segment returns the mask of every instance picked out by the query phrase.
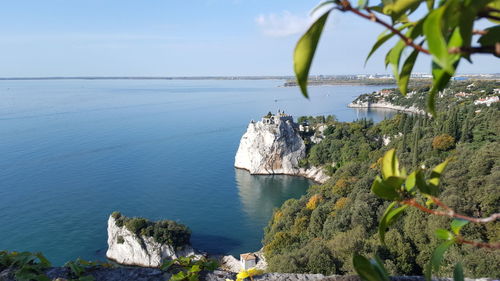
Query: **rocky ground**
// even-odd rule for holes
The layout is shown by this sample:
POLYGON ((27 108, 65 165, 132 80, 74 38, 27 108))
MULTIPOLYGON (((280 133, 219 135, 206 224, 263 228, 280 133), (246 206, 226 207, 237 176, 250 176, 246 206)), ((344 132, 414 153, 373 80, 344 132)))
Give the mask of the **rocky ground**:
MULTIPOLYGON (((129 267, 109 268, 95 267, 87 270, 83 275, 92 275, 96 281, 168 281, 172 275, 170 273, 164 272, 158 269, 151 268, 129 267)), ((283 273, 269 273, 254 277, 254 280, 279 281, 358 281, 362 280, 357 276, 339 276, 341 275, 326 276, 319 274, 305 274, 283 273)), ((216 270, 211 272, 202 272, 200 280, 205 281, 226 281, 226 279, 236 279, 236 273, 225 271, 216 270)), ((51 279, 61 281, 71 279, 70 269, 62 267, 55 267, 47 270, 46 273, 51 279)), ((14 281, 13 269, 7 269, 0 272, 0 281, 14 281)), ((424 277, 405 276, 400 277, 392 277, 391 281, 424 281, 424 277)), ((464 279, 467 281, 492 281, 492 278, 483 278, 481 279, 464 279)), ((451 281, 453 279, 447 278, 433 280, 451 281)))

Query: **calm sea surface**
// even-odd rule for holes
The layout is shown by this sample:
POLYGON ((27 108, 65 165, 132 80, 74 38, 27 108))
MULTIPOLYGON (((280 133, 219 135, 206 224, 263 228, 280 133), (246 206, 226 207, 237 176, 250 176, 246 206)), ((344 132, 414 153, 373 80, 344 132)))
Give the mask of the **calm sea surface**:
POLYGON ((300 95, 297 88, 281 88, 282 81, 183 81, 151 80, 60 80, 56 81, 0 81, 0 250, 43 251, 56 265, 78 257, 88 259, 104 259, 107 243, 107 218, 111 212, 117 210, 128 216, 142 216, 153 220, 162 219, 176 220, 189 226, 193 232, 192 242, 194 247, 214 253, 236 254, 260 249, 263 230, 275 207, 280 206, 286 199, 301 197, 311 182, 302 178, 287 176, 251 176, 247 172, 233 169, 234 157, 241 137, 251 119, 257 120, 265 113, 282 109, 295 116, 304 115, 334 114, 343 122, 365 117, 379 121, 391 115, 390 111, 371 111, 350 109, 345 106, 359 94, 376 90, 382 87, 352 86, 311 87, 311 100, 306 100, 300 95))

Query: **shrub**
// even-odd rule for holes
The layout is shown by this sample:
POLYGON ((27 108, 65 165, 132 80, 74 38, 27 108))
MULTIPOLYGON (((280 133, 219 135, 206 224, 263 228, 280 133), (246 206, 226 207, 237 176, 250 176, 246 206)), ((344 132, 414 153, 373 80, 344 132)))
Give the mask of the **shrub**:
POLYGON ((124 243, 124 239, 123 236, 118 236, 117 239, 117 243, 119 244, 123 244, 124 243))
POLYGON ((306 205, 306 208, 310 210, 314 210, 317 207, 318 203, 322 200, 321 195, 317 194, 314 194, 309 200, 306 205))
POLYGON ((140 234, 142 229, 147 227, 148 225, 148 220, 147 220, 143 218, 131 218, 125 222, 125 227, 130 231, 133 233, 138 234, 140 234))
POLYGON ((435 137, 434 138, 432 142, 432 147, 435 149, 442 151, 446 151, 452 149, 455 145, 455 139, 451 136, 447 134, 443 134, 435 137))
MULTIPOLYGON (((190 243, 191 232, 188 227, 170 220, 164 220, 156 222, 152 222, 144 218, 128 218, 120 214, 120 216, 116 221, 116 225, 119 227, 125 226, 131 232, 139 236, 153 237, 155 241, 161 244, 168 244, 178 248, 190 243)), ((122 244, 123 237, 119 236, 118 239, 118 243, 122 244)))
POLYGON ((111 215, 115 220, 119 219, 122 216, 120 212, 116 211, 114 211, 111 215))
POLYGON ((351 200, 347 197, 343 197, 341 198, 336 201, 334 209, 337 210, 343 209, 349 202, 351 200))

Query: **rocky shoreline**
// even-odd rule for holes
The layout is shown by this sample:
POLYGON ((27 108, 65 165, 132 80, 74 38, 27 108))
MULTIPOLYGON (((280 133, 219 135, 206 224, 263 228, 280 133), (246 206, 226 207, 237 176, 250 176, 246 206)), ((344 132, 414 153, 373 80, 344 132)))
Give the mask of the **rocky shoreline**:
POLYGON ((249 169, 241 167, 235 167, 235 168, 249 172, 252 175, 283 175, 300 177, 308 179, 318 184, 323 184, 331 178, 329 177, 321 167, 316 167, 312 166, 314 167, 304 168, 298 168, 293 171, 294 172, 284 173, 251 173, 249 169))
POLYGON ((352 102, 347 105, 347 107, 352 108, 381 108, 394 110, 413 113, 416 114, 427 114, 424 110, 417 108, 413 106, 412 107, 408 107, 400 106, 385 102, 372 103, 368 102, 352 102))

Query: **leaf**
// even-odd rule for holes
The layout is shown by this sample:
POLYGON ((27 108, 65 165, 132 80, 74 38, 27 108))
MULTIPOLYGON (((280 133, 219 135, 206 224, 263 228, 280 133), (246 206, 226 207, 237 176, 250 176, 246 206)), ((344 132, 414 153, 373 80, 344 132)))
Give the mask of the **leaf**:
POLYGON ((165 260, 160 267, 161 270, 166 271, 176 262, 173 260, 165 260))
POLYGON ((50 262, 42 253, 38 252, 39 253, 35 253, 35 256, 40 260, 40 264, 44 267, 51 267, 51 263, 50 262))
POLYGON ((400 176, 399 165, 399 163, 395 153, 395 149, 390 149, 392 150, 387 151, 384 156, 382 162, 382 174, 384 179, 395 176, 397 177, 400 176))
POLYGON ((383 10, 385 14, 390 15, 391 15, 392 19, 395 20, 400 18, 407 11, 411 9, 412 10, 416 9, 420 4, 423 1, 419 0, 398 0, 391 4, 385 5, 383 10))
POLYGON ((384 279, 382 280, 388 281, 390 280, 389 275, 383 265, 383 263, 377 255, 375 255, 375 257, 370 260, 370 261, 374 268, 378 271, 379 275, 384 279))
MULTIPOLYGON (((378 36, 377 40, 373 46, 365 60, 365 66, 370 58, 375 52, 381 46, 396 34, 391 32, 387 34, 386 33, 385 31, 378 36)), ((412 24, 407 23, 409 24, 405 24, 397 28, 400 32, 412 24)))
POLYGON ((441 68, 435 64, 433 62, 433 68, 432 72, 433 76, 433 85, 431 89, 428 94, 427 107, 428 112, 434 116, 436 115, 435 106, 437 93, 445 88, 450 79, 451 79, 452 75, 445 71, 441 68))
POLYGON ((395 79, 399 82, 399 65, 401 56, 403 51, 406 46, 406 44, 403 40, 399 40, 393 48, 391 49, 389 57, 389 62, 391 65, 395 79))
POLYGON ((447 72, 448 74, 453 75, 455 70, 453 67, 453 62, 448 52, 448 46, 442 32, 443 24, 443 15, 446 10, 447 6, 444 6, 430 12, 425 21, 423 27, 423 32, 427 41, 430 52, 433 58, 433 61, 441 67, 443 71, 447 72))
POLYGON ((453 280, 456 281, 464 281, 464 277, 463 270, 461 263, 457 263, 455 266, 453 274, 453 280))
POLYGON ((384 184, 389 186, 395 189, 396 191, 401 189, 402 184, 404 183, 405 179, 401 177, 390 177, 385 180, 384 179, 384 184))
POLYGON ((397 202, 392 202, 388 207, 384 213, 379 223, 378 232, 379 230, 379 238, 382 244, 385 245, 385 234, 389 226, 393 225, 402 214, 404 210, 409 206, 405 205, 401 207, 394 209, 395 205, 396 207, 397 202))
POLYGON ((469 223, 469 221, 462 219, 454 219, 451 223, 451 228, 454 234, 459 235, 460 231, 462 227, 469 223))
POLYGON ((359 9, 363 9, 369 4, 369 0, 358 0, 358 5, 357 5, 359 9))
POLYGON ((362 280, 369 281, 388 281, 388 277, 387 276, 383 276, 381 275, 379 270, 377 270, 369 260, 362 256, 357 254, 354 254, 353 259, 353 265, 355 270, 362 280))
POLYGON ((416 184, 416 177, 417 171, 413 171, 406 179, 405 184, 405 189, 409 192, 411 192, 414 188, 416 184))
POLYGON ((434 6, 434 0, 426 0, 426 3, 429 11, 432 11, 434 6))
POLYGON ((328 11, 315 21, 303 36, 299 40, 295 48, 294 55, 294 69, 296 77, 302 93, 308 99, 307 87, 308 77, 313 58, 321 35, 326 21, 330 12, 328 11))
POLYGON ((443 259, 444 254, 448 249, 451 246, 456 242, 452 240, 451 240, 449 241, 444 242, 437 247, 434 251, 431 258, 428 271, 426 269, 425 276, 426 280, 431 280, 432 273, 433 271, 435 272, 439 271, 440 266, 443 259))
POLYGON ((329 5, 335 4, 335 1, 327 1, 323 2, 317 5, 310 13, 310 15, 313 15, 323 7, 329 5))
POLYGON ((198 265, 193 265, 189 270, 189 272, 195 273, 201 271, 201 267, 198 265))
POLYGON ((215 260, 210 260, 206 262, 203 265, 204 269, 212 271, 218 268, 219 265, 218 264, 215 260))
POLYGON ((440 239, 445 240, 453 240, 455 238, 453 234, 449 231, 444 229, 438 229, 435 231, 435 235, 440 239))
POLYGON ((436 188, 437 188, 440 182, 440 178, 449 161, 449 159, 448 159, 438 165, 432 170, 429 181, 428 180, 429 184, 436 188))
POLYGON ((172 276, 171 279, 173 281, 181 281, 188 277, 187 276, 185 272, 181 271, 177 273, 172 276))
POLYGON ((478 40, 477 42, 481 44, 483 46, 492 46, 499 42, 500 42, 500 24, 496 26, 485 29, 486 34, 481 36, 478 40))
POLYGON ((406 59, 404 63, 398 78, 398 85, 400 90, 403 95, 406 95, 407 93, 408 84, 412 70, 419 53, 419 51, 415 49, 406 59))
POLYGON ((384 199, 391 200, 391 201, 400 199, 400 195, 399 194, 394 187, 391 186, 386 184, 385 183, 379 176, 377 176, 372 185, 371 190, 373 193, 380 197, 384 199))
MULTIPOLYGON (((499 9, 500 11, 500 1, 498 0, 494 0, 496 1, 490 1, 493 3, 489 3, 488 7, 492 8, 498 11, 499 9)), ((494 12, 490 14, 498 18, 499 16, 500 18, 500 12, 494 12)), ((490 21, 497 24, 500 23, 500 21, 497 19, 487 19, 490 21)))

